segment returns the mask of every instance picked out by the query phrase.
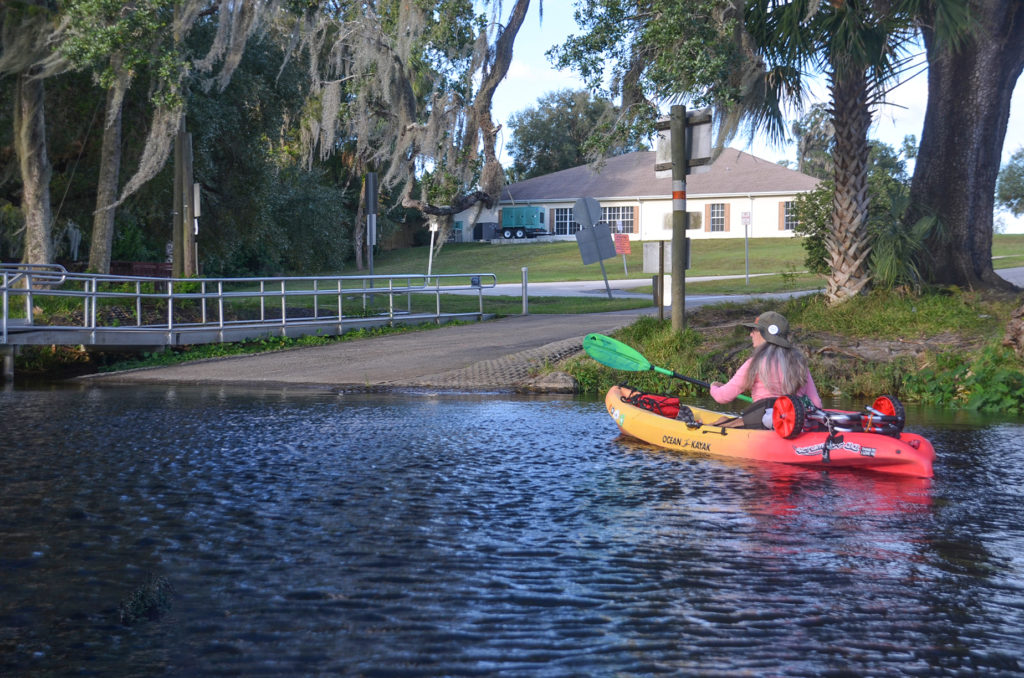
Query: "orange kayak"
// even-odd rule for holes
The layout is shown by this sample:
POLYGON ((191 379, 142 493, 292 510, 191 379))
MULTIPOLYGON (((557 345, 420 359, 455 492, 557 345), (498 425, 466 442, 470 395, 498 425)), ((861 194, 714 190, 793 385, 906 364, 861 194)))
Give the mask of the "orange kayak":
POLYGON ((902 431, 894 435, 864 432, 844 432, 837 436, 825 431, 807 431, 787 440, 772 430, 729 428, 709 425, 727 414, 690 406, 695 421, 688 423, 631 403, 629 398, 638 392, 626 386, 613 386, 604 398, 607 410, 623 434, 661 448, 719 456, 783 463, 818 468, 854 468, 904 476, 930 478, 933 474, 934 448, 928 440, 919 435, 902 431))

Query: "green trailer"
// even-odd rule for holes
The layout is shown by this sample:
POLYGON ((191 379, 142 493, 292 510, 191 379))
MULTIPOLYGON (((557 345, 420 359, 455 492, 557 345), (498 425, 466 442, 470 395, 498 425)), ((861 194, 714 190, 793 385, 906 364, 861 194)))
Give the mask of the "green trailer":
POLYGON ((501 224, 499 232, 502 238, 507 239, 531 238, 549 233, 545 224, 544 216, 545 208, 534 206, 520 206, 518 207, 506 207, 501 210, 501 224))

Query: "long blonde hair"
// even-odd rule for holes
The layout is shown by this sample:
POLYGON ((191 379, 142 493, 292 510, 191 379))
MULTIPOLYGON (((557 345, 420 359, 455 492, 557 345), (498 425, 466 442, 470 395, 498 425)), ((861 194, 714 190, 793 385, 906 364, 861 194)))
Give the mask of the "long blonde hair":
POLYGON ((750 390, 756 377, 772 392, 779 395, 787 395, 795 393, 806 383, 808 372, 808 364, 802 352, 795 347, 784 347, 766 342, 754 349, 751 358, 751 363, 743 390, 750 390))

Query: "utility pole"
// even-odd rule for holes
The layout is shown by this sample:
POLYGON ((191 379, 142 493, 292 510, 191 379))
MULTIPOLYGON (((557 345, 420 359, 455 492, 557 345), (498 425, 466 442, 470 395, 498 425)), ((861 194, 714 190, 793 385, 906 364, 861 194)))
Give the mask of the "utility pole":
POLYGON ((684 105, 672 105, 668 121, 660 120, 656 129, 669 132, 668 139, 662 134, 658 135, 655 169, 656 174, 671 169, 672 187, 671 306, 672 328, 677 331, 685 331, 685 273, 689 263, 689 239, 686 234, 689 220, 687 211, 686 174, 708 171, 712 160, 711 147, 711 114, 709 109, 687 112, 684 105))
POLYGON ((688 216, 686 210, 686 175, 687 171, 686 156, 686 107, 682 105, 672 105, 670 119, 672 170, 672 210, 671 287, 671 317, 673 330, 682 331, 686 329, 685 310, 685 282, 688 241, 686 234, 688 223, 688 216))
POLYGON ((198 275, 198 267, 196 259, 195 224, 195 207, 193 203, 193 159, 191 134, 186 132, 184 116, 182 117, 174 145, 174 207, 172 211, 172 274, 174 278, 187 277, 194 277, 198 275))

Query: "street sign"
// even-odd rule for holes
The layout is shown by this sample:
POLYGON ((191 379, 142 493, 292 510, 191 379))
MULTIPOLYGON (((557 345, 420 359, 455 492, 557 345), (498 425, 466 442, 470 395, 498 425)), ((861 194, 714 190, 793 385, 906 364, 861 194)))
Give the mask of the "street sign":
POLYGON ((625 255, 631 253, 631 249, 629 235, 625 233, 615 233, 614 236, 615 253, 625 255))
POLYGON ((584 266, 617 256, 616 248, 609 227, 604 223, 599 223, 595 226, 581 229, 576 234, 584 266))
MULTIPOLYGON (((705 108, 686 112, 685 143, 685 174, 695 174, 709 171, 712 160, 712 118, 710 109, 705 108)), ((670 172, 672 168, 671 145, 671 134, 668 118, 656 122, 656 145, 655 168, 656 172, 670 172)))
POLYGON ((586 228, 594 225, 601 221, 601 208, 599 203, 595 198, 589 197, 585 197, 579 199, 574 206, 574 219, 581 227, 586 228))

